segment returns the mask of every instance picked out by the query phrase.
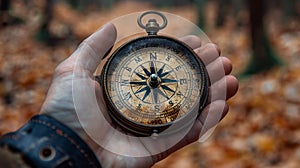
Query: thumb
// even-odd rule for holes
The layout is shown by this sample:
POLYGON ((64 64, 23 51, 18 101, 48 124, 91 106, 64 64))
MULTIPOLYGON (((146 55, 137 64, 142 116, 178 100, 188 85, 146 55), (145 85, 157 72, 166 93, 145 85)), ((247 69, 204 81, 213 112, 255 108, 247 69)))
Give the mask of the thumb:
POLYGON ((84 70, 86 70, 91 73, 95 73, 94 72, 107 52, 112 48, 116 39, 117 33, 115 26, 111 23, 107 23, 100 29, 94 33, 82 42, 77 50, 74 54, 73 56, 78 58, 74 58, 71 60, 76 60, 76 64, 78 64, 84 70))

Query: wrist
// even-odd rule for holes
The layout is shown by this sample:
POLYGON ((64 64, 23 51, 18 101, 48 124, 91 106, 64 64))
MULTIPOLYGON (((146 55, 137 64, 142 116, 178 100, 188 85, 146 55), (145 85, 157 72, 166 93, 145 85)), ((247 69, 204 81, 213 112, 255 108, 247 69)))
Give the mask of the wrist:
POLYGON ((48 116, 44 115, 39 115, 34 117, 25 125, 16 132, 5 134, 0 140, 0 146, 8 146, 12 152, 21 153, 24 157, 24 161, 30 165, 34 167, 55 167, 63 165, 72 165, 76 167, 101 167, 96 156, 87 144, 74 132, 69 128, 56 120, 48 116))
POLYGON ((63 113, 61 112, 50 112, 52 113, 46 112, 41 112, 41 114, 44 114, 53 118, 61 123, 62 123, 77 134, 94 152, 97 152, 99 149, 99 145, 93 140, 90 137, 85 131, 80 122, 75 112, 72 111, 68 111, 63 113))

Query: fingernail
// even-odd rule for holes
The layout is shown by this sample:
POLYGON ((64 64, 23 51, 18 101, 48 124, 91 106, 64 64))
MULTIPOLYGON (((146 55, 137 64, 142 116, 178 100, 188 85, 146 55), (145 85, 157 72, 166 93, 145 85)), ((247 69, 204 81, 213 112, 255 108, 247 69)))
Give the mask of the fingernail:
POLYGON ((96 32, 101 31, 107 27, 108 25, 113 24, 109 22, 107 23, 106 23, 100 27, 100 28, 96 30, 96 32))
POLYGON ((102 32, 108 25, 110 23, 107 23, 103 25, 98 29, 91 35, 87 38, 91 38, 93 34, 94 35, 95 35, 102 32))

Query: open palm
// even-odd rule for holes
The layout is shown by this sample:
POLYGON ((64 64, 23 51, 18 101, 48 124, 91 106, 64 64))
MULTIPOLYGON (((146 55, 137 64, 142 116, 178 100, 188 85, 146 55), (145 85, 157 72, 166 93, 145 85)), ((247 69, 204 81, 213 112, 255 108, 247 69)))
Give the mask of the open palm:
MULTIPOLYGON (((194 123, 190 131, 173 145, 164 149, 160 149, 169 142, 163 139, 157 139, 152 142, 144 139, 134 138, 119 138, 115 135, 121 129, 106 117, 114 129, 107 129, 104 127, 98 128, 97 122, 93 116, 87 114, 85 108, 90 109, 93 105, 84 102, 80 103, 83 108, 76 108, 77 95, 74 95, 74 83, 84 80, 85 85, 81 87, 91 87, 96 95, 97 105, 104 116, 108 116, 100 85, 94 79, 93 74, 105 55, 114 44, 116 37, 116 30, 113 24, 108 23, 99 30, 86 39, 72 55, 58 66, 55 71, 54 78, 45 101, 40 112, 54 118, 68 126, 81 136, 89 145, 98 157, 103 167, 149 167, 166 157, 173 152, 195 141, 209 129, 214 126, 225 116, 228 111, 228 107, 226 100, 233 96, 236 92, 238 87, 238 82, 234 76, 229 75, 232 68, 230 60, 224 57, 220 57, 220 52, 216 45, 212 44, 207 44, 202 46, 199 38, 195 36, 187 36, 179 40, 189 45, 198 55, 206 65, 211 80, 210 97, 210 102, 194 123), (120 151, 111 152, 110 147, 97 143, 104 140, 109 144, 114 143, 120 151), (135 155, 122 155, 122 153, 134 150, 135 155), (83 123, 79 121, 82 114, 88 122, 83 123), (85 128, 89 128, 90 132, 86 132, 85 128), (141 157, 137 157, 137 153, 141 153, 141 157), (94 137, 90 134, 98 134, 94 137), (134 143, 134 149, 131 148, 134 143)), ((85 93, 80 96, 84 97, 85 93)))

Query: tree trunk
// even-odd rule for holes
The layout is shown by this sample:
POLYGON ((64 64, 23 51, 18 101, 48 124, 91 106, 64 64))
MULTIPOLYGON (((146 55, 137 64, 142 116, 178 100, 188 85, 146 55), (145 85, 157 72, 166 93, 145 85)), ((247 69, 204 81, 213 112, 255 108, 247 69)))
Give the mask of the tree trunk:
POLYGON ((43 15, 42 21, 40 29, 37 33, 36 36, 37 40, 45 43, 49 45, 52 45, 56 42, 53 39, 49 29, 49 26, 52 19, 53 14, 53 10, 54 0, 47 0, 47 2, 44 10, 43 15))
POLYGON ((203 31, 205 28, 205 13, 204 9, 206 0, 196 0, 197 12, 197 24, 203 31))
POLYGON ((248 66, 246 70, 243 75, 249 75, 257 73, 268 70, 272 67, 283 64, 280 60, 275 54, 271 46, 270 45, 269 41, 265 32, 264 18, 265 12, 264 4, 264 0, 248 0, 248 4, 250 15, 250 34, 252 45, 251 43, 252 49, 252 57, 248 66))

